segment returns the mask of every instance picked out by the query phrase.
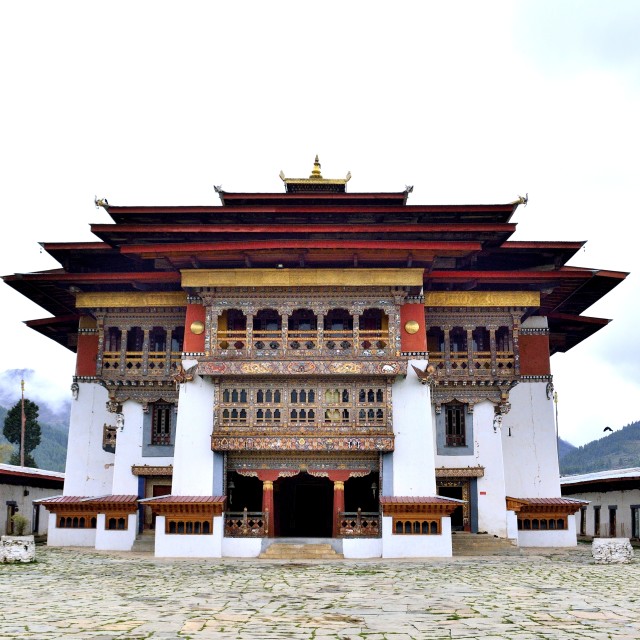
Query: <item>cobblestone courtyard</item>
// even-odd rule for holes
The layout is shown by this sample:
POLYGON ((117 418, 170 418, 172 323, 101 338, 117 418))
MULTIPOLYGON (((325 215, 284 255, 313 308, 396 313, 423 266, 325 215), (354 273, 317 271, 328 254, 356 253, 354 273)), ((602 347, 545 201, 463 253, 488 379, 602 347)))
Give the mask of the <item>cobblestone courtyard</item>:
POLYGON ((285 638, 329 640, 334 638, 376 640, 447 639, 640 639, 640 562, 637 557, 628 565, 594 565, 587 544, 575 550, 535 550, 518 557, 468 557, 399 561, 278 562, 274 561, 155 559, 148 555, 99 552, 91 550, 38 548, 36 563, 29 565, 0 565, 0 638, 5 639, 192 639, 285 638))

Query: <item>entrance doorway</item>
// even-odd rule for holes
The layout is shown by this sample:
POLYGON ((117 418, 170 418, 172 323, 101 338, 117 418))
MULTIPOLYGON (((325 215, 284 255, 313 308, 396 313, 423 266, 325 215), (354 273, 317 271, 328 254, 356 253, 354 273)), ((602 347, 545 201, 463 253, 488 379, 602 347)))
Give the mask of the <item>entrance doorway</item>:
POLYGON ((470 483, 468 479, 440 478, 437 481, 437 493, 439 496, 463 500, 464 502, 455 509, 451 516, 451 525, 452 531, 472 531, 471 520, 471 498, 470 483))
MULTIPOLYGON (((145 478, 145 498, 158 497, 172 494, 171 493, 171 478, 155 477, 151 478, 145 478)), ((155 530, 155 525, 156 515, 152 512, 151 507, 145 505, 143 508, 143 530, 155 530)))
POLYGON ((282 537, 317 537, 330 538, 332 534, 333 502, 333 483, 327 478, 317 478, 307 473, 301 473, 293 477, 277 479, 274 484, 275 535, 282 537))
MULTIPOLYGON (((462 505, 458 505, 451 515, 451 527, 452 531, 464 531, 463 510, 462 505)), ((438 495, 445 497, 462 500, 462 487, 438 487, 438 495)))

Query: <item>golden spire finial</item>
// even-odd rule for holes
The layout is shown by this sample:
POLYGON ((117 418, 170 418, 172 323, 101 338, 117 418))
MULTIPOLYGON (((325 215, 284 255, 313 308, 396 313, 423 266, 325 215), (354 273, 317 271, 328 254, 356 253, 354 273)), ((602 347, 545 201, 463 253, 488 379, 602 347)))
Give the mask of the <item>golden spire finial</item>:
POLYGON ((315 156, 314 167, 310 175, 310 179, 322 179, 321 170, 321 166, 319 160, 318 155, 315 156))

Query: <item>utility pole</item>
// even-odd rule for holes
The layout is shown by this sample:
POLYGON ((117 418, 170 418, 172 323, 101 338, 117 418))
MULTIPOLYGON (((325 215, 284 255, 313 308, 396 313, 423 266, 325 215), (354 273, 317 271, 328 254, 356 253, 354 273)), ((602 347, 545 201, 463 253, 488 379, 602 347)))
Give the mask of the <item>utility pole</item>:
POLYGON ((22 399, 21 402, 21 434, 20 457, 20 465, 24 467, 25 465, 25 437, 26 419, 24 407, 24 380, 21 380, 22 399))

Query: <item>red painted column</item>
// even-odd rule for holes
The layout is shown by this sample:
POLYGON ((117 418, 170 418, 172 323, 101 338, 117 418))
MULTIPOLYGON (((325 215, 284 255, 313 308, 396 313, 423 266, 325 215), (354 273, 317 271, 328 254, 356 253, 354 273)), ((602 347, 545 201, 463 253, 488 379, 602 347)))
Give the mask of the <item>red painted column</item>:
POLYGON ((345 511, 344 482, 340 480, 335 480, 334 483, 333 516, 333 536, 334 538, 338 537, 339 531, 339 526, 338 521, 339 513, 345 511))
POLYGON ((264 480, 263 483, 262 510, 267 516, 267 537, 274 537, 274 504, 273 481, 269 480, 264 480))

